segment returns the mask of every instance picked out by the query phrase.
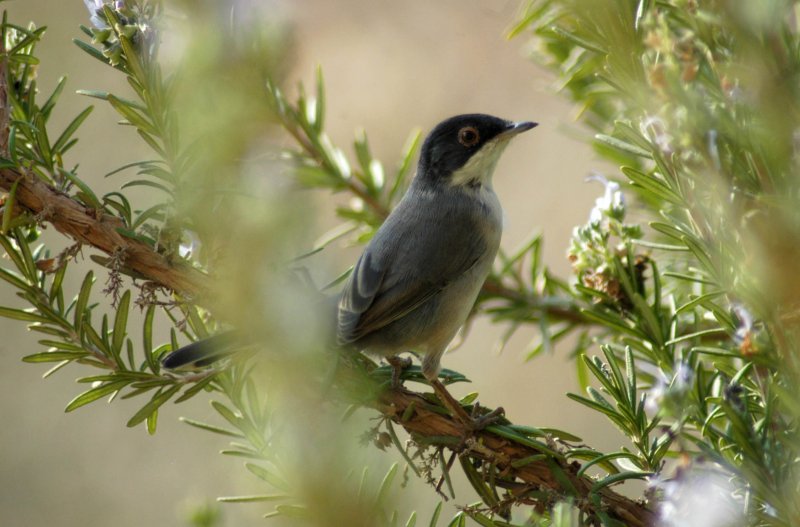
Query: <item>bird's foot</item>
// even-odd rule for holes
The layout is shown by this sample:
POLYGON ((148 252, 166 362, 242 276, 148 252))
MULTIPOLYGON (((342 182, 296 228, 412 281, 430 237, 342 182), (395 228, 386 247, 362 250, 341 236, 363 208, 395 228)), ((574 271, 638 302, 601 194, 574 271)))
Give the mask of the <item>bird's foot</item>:
POLYGON ((501 406, 487 413, 480 415, 480 406, 476 403, 473 407, 472 416, 466 411, 459 401, 455 399, 438 379, 430 381, 437 396, 453 417, 464 428, 466 432, 471 433, 479 431, 495 423, 504 416, 504 410, 501 406))
POLYGON ((412 359, 408 357, 402 357, 395 355, 386 358, 387 363, 391 366, 392 370, 391 385, 392 389, 397 389, 403 386, 401 376, 404 370, 412 365, 412 359))
POLYGON ((492 425, 505 416, 504 408, 498 407, 484 414, 480 414, 480 407, 476 402, 474 406, 469 425, 472 431, 478 431, 492 425))

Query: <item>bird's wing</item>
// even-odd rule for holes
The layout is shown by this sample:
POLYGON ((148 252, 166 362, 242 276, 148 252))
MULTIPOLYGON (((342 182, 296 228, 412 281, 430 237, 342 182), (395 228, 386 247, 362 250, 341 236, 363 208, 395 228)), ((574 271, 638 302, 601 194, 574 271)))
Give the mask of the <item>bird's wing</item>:
POLYGON ((419 307, 470 269, 485 253, 487 246, 476 234, 469 224, 454 222, 456 226, 448 230, 446 239, 435 237, 426 229, 398 226, 391 232, 395 239, 383 244, 379 251, 377 243, 371 243, 360 257, 344 290, 339 305, 337 325, 337 333, 340 343, 351 343, 405 316, 419 307))

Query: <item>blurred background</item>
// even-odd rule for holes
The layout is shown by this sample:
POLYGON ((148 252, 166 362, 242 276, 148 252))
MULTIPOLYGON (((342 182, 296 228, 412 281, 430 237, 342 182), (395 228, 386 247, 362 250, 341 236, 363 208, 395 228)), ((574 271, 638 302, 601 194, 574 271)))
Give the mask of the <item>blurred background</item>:
MULTIPOLYGON (((292 45, 290 78, 312 85, 315 66, 323 67, 327 88, 327 129, 334 143, 346 149, 358 127, 367 130, 373 151, 388 170, 396 166, 409 132, 418 127, 425 132, 442 119, 458 113, 485 112, 516 120, 538 120, 540 127, 513 143, 498 166, 494 185, 507 214, 503 246, 510 251, 535 232, 544 233, 544 260, 558 277, 570 274, 565 254, 572 227, 585 222, 594 199, 603 192, 599 185, 583 182, 590 172, 608 170, 596 160, 574 123, 575 111, 556 92, 550 77, 530 61, 525 37, 507 41, 505 35, 518 14, 519 2, 499 0, 383 1, 266 1, 241 3, 258 6, 259 14, 287 28, 292 45)), ((62 409, 80 391, 73 378, 87 373, 67 368, 42 381, 46 367, 21 363, 20 357, 40 350, 35 338, 19 322, 0 319, 0 411, 5 423, 0 432, 0 524, 9 526, 188 525, 187 514, 218 496, 253 493, 254 482, 236 461, 217 454, 227 441, 178 423, 178 416, 214 421, 214 413, 202 396, 183 406, 162 407, 158 433, 150 438, 141 427, 129 430, 124 424, 137 407, 127 401, 96 404, 66 415, 62 409)), ((503 405, 512 422, 559 428, 573 432, 597 449, 614 448, 623 440, 604 420, 563 396, 578 389, 568 344, 526 363, 534 330, 520 330, 500 356, 492 350, 503 328, 477 320, 465 345, 442 359, 445 366, 467 374, 474 383, 453 388, 457 396, 477 389, 485 406, 503 405)), ((11 22, 23 25, 30 21, 49 28, 39 48, 39 87, 48 94, 62 74, 70 77, 52 126, 63 127, 90 101, 74 93, 79 89, 125 90, 124 79, 77 49, 70 41, 82 36, 77 26, 87 24, 88 14, 82 0, 18 0, 3 3, 11 22)), ((118 189, 121 180, 101 176, 126 162, 149 156, 130 130, 116 125, 117 115, 101 102, 84 126, 69 164, 80 163, 80 175, 100 193, 118 189)), ((265 511, 260 505, 222 505, 222 526, 254 524, 265 511)), ((415 482, 404 499, 420 510, 422 519, 435 503, 432 491, 415 482)), ((331 226, 335 198, 318 199, 319 235, 331 226)), ((378 457, 386 466, 400 457, 392 450, 378 457)), ((357 250, 341 254, 342 270, 352 262, 357 250)), ((457 503, 473 502, 476 497, 464 488, 457 503)), ((2 304, 13 304, 10 291, 0 288, 2 304)))

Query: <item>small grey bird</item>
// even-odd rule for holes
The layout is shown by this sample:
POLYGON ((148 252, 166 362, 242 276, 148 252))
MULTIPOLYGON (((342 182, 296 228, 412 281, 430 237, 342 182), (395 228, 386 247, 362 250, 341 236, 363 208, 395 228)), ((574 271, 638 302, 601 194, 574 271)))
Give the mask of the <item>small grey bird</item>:
MULTIPOLYGON (((434 128, 423 143, 417 173, 405 195, 374 236, 359 259, 343 291, 338 305, 337 334, 338 343, 390 358, 408 350, 423 355, 422 371, 451 412, 462 421, 472 421, 438 380, 441 357, 466 319, 489 272, 499 247, 502 229, 502 208, 492 186, 492 176, 498 160, 511 138, 536 126, 533 122, 512 122, 484 114, 466 114, 447 119, 434 128)), ((397 360, 390 360, 394 368, 398 367, 397 360)))
MULTIPOLYGON (((492 186, 492 176, 499 157, 513 137, 536 126, 533 122, 512 122, 484 114, 466 114, 447 119, 435 127, 422 146, 417 173, 405 195, 373 237, 356 264, 338 302, 336 335, 339 344, 386 357, 396 369, 400 363, 395 359, 400 353, 412 351, 422 355, 422 371, 442 401, 459 421, 471 427, 480 426, 447 391, 438 379, 441 357, 470 312, 495 259, 502 232, 502 208, 492 186)), ((206 364, 223 356, 224 349, 238 338, 224 333, 208 340, 193 343, 170 354, 162 362, 166 368, 175 369, 190 364, 206 364)))

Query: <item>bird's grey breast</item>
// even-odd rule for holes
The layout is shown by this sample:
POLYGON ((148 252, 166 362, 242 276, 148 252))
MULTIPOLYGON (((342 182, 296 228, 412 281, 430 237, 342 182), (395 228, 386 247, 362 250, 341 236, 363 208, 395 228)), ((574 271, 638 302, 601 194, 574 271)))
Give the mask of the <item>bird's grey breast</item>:
POLYGON ((498 249, 502 227, 502 212, 496 196, 490 189, 463 191, 459 189, 412 187, 371 241, 358 263, 344 292, 339 312, 339 339, 379 353, 391 354, 410 349, 424 350, 445 348, 465 320, 489 271, 498 249))

